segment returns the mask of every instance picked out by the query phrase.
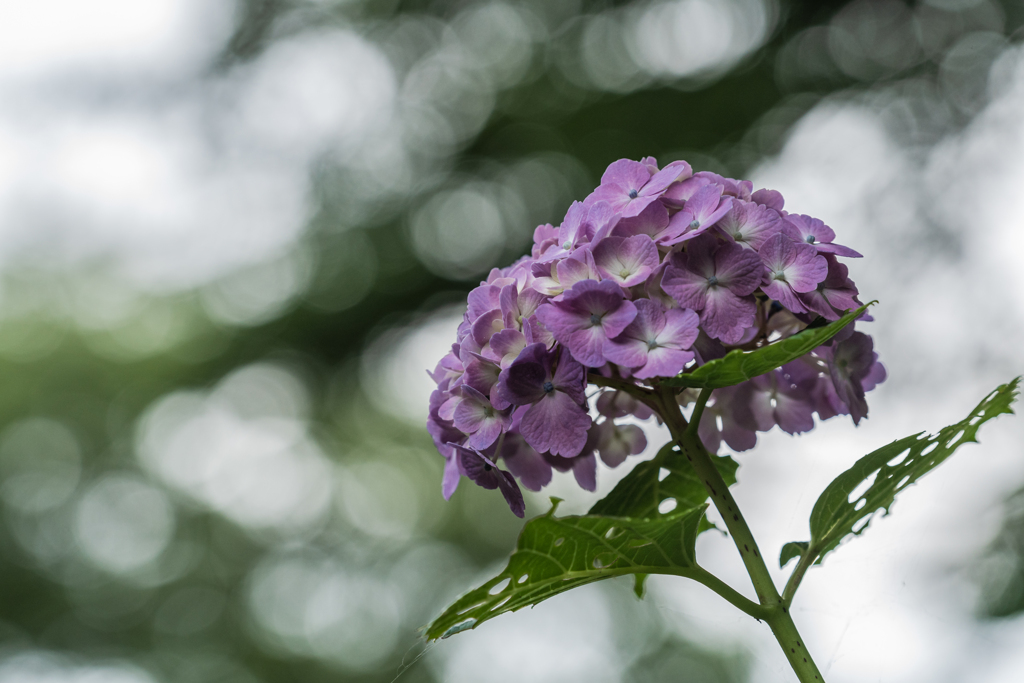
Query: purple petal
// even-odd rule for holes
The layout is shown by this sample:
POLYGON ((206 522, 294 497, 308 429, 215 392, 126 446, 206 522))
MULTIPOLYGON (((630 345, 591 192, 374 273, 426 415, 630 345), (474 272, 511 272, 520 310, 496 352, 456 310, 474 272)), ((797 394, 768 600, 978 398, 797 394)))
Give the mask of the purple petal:
POLYGON ((665 168, 653 175, 643 187, 640 194, 647 196, 652 196, 661 194, 669 185, 678 180, 683 176, 689 176, 692 170, 687 162, 679 160, 668 164, 665 168))
POLYGON ((761 189, 752 193, 751 200, 755 203, 777 211, 782 211, 784 206, 784 199, 781 193, 777 191, 768 189, 761 189))
POLYGON ((468 295, 468 314, 470 319, 475 320, 481 315, 493 309, 500 309, 500 294, 501 288, 493 285, 482 285, 472 290, 468 295))
POLYGON ((584 489, 592 492, 596 490, 596 459, 593 453, 575 458, 574 457, 572 470, 577 483, 584 489))
POLYGON ((567 357, 563 355, 559 360, 551 381, 553 388, 569 395, 572 400, 578 404, 584 404, 586 400, 586 371, 582 365, 571 357, 567 357))
MULTIPOLYGON (((828 275, 828 264, 824 257, 820 256, 815 248, 807 244, 794 242, 784 235, 777 234, 765 241, 758 253, 767 270, 764 276, 763 285, 776 282, 782 283, 798 293, 811 291, 828 275)), ((773 296, 766 287, 765 292, 773 296)))
POLYGON ((756 307, 752 296, 742 297, 738 296, 728 289, 723 287, 716 287, 708 291, 705 309, 700 312, 701 325, 709 335, 720 340, 726 344, 735 344, 743 335, 745 328, 753 325, 756 312, 756 307))
POLYGON ((621 159, 609 165, 601 178, 601 185, 619 184, 639 191, 651 178, 651 173, 644 164, 628 159, 621 159))
POLYGON ((542 399, 530 407, 523 417, 520 426, 520 432, 529 444, 539 452, 546 452, 565 457, 574 457, 580 453, 587 439, 587 430, 590 426, 592 420, 581 407, 566 394, 560 391, 554 391, 549 393, 542 399))
POLYGON ((612 236, 627 237, 644 234, 654 239, 668 227, 670 221, 667 209, 661 202, 654 202, 648 206, 636 216, 620 219, 611 233, 612 236))
POLYGON ((507 435, 502 448, 501 456, 509 470, 515 477, 519 479, 524 487, 532 491, 539 491, 552 480, 552 466, 518 434, 507 435))
POLYGON ((597 448, 603 462, 610 467, 614 468, 621 464, 628 456, 640 454, 647 447, 647 441, 643 430, 635 425, 617 425, 610 421, 607 421, 598 426, 597 448))
POLYGON ((761 277, 763 270, 763 266, 758 255, 733 243, 725 243, 720 245, 715 253, 715 272, 719 285, 727 288, 738 296, 744 296, 753 293, 761 283, 761 277))

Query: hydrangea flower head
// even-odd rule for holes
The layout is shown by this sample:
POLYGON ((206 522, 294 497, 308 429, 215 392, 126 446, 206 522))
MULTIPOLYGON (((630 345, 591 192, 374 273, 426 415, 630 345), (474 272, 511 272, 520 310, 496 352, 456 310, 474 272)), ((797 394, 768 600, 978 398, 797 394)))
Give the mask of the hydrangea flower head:
MULTIPOLYGON (((684 160, 661 167, 651 156, 641 161, 623 159, 610 164, 597 188, 581 202, 574 202, 557 228, 548 223, 535 228, 532 253, 504 269, 495 269, 467 297, 466 312, 451 349, 430 374, 438 389, 431 395, 428 430, 445 462, 443 494, 450 498, 463 476, 484 488, 500 490, 513 512, 522 517, 526 506, 519 486, 537 492, 553 480, 555 471, 571 474, 582 488, 595 491, 600 467, 616 467, 644 453, 648 442, 639 421, 650 420, 653 410, 623 390, 606 389, 608 378, 650 387, 738 349, 751 350, 795 334, 818 321, 832 321, 859 304, 858 291, 842 258, 861 257, 855 250, 835 243, 836 233, 818 218, 785 212, 781 193, 709 172, 694 173, 684 160), (588 384, 598 387, 589 397, 588 384)), ((776 370, 712 393, 697 433, 712 453, 724 444, 736 452, 754 447, 758 433, 776 428, 793 435, 813 429, 815 421, 848 414, 856 423, 868 416, 865 394, 886 378, 870 336, 850 325, 831 342, 776 370)), ((677 390, 677 398, 684 405, 696 398, 692 390, 677 390)))

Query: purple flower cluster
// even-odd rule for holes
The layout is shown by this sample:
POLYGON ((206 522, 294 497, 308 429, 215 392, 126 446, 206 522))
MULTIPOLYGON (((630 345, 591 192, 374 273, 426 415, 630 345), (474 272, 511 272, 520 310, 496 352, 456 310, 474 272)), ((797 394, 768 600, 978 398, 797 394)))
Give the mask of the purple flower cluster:
MULTIPOLYGON (((610 164, 592 195, 570 207, 560 226, 542 225, 535 229, 532 254, 503 269, 495 269, 468 297, 467 310, 452 348, 431 374, 438 386, 431 398, 428 428, 446 463, 442 493, 450 498, 463 475, 486 488, 499 488, 515 514, 523 516, 523 498, 517 482, 536 492, 551 481, 553 470, 571 471, 584 490, 596 489, 596 456, 612 468, 647 448, 642 428, 619 421, 650 419, 652 410, 621 391, 599 390, 592 412, 586 393, 589 373, 647 384, 660 377, 672 377, 737 349, 753 349, 799 332, 817 319, 837 320, 844 311, 858 306, 858 291, 838 257, 861 257, 855 250, 834 243, 835 233, 819 219, 784 211, 782 194, 707 172, 694 173, 684 160, 659 169, 653 157, 638 162, 624 159, 610 164)), ((701 424, 701 440, 715 453, 723 440, 733 450, 751 449, 758 433, 777 426, 792 435, 813 429, 814 421, 848 413, 857 422, 868 414, 864 394, 886 378, 869 336, 849 326, 834 341, 779 369, 739 385, 714 391, 701 424)), ((679 394, 681 405, 696 398, 691 390, 679 394)))

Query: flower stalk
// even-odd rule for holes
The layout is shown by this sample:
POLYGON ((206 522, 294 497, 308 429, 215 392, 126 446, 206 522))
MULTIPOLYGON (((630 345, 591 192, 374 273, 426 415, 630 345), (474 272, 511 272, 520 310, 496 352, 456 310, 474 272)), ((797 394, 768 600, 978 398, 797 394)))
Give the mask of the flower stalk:
POLYGON ((658 388, 658 411, 673 437, 703 483, 712 501, 722 517, 747 570, 764 616, 754 616, 767 622, 801 683, 821 683, 824 679, 804 645, 801 637, 790 615, 788 605, 778 592, 743 514, 716 466, 697 435, 700 420, 712 389, 703 389, 699 396, 690 423, 686 421, 680 410, 675 389, 664 386, 658 388))

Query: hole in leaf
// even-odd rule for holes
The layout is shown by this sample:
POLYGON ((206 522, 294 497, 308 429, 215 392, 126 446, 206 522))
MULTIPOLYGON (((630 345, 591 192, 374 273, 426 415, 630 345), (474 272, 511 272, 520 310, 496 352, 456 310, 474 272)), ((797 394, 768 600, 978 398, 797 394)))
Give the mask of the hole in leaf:
POLYGON ((857 503, 854 508, 855 511, 858 511, 862 509, 866 504, 866 499, 861 498, 857 503))
POLYGON ((610 540, 622 534, 622 530, 618 528, 613 526, 608 529, 605 534, 603 538, 610 540))
POLYGON ((677 506, 677 501, 673 498, 667 498, 660 503, 658 507, 659 513, 663 514, 667 514, 673 511, 677 506))
POLYGON ((877 470, 857 485, 851 492, 848 497, 848 502, 852 504, 858 499, 862 497, 873 484, 877 475, 877 470))
POLYGON ((973 426, 974 425, 978 424, 982 419, 983 418, 979 415, 975 415, 969 422, 969 424, 973 426))
POLYGON ((859 534, 867 526, 870 521, 870 517, 866 517, 855 524, 852 530, 854 534, 859 534))
POLYGON ((924 456, 929 454, 937 448, 939 444, 936 440, 929 445, 922 451, 921 451, 920 455, 924 456))
POLYGON ((506 578, 501 581, 493 586, 489 591, 489 595, 496 595, 500 593, 505 590, 508 586, 510 582, 510 578, 506 578))
POLYGON ((964 430, 961 429, 951 438, 947 442, 947 447, 951 447, 957 442, 964 436, 964 430))
POLYGON ((614 555, 608 554, 603 554, 595 557, 592 563, 594 568, 599 569, 610 567, 614 562, 614 555))
POLYGON ((632 540, 628 544, 629 549, 634 549, 654 544, 652 540, 644 538, 637 538, 632 540))
POLYGON ((659 482, 665 480, 670 473, 669 469, 663 468, 659 468, 659 474, 658 478, 659 482))
POLYGON ((900 481, 897 485, 897 489, 899 489, 903 488, 910 478, 910 475, 905 475, 900 481))
POLYGON ((462 615, 475 609, 481 606, 484 603, 481 601, 479 601, 458 611, 457 614, 462 615))
POLYGON ((907 448, 889 461, 887 466, 894 467, 900 464, 907 456, 910 452, 910 448, 907 448))
POLYGON ((529 574, 524 574, 517 580, 517 584, 521 584, 525 583, 528 579, 529 578, 529 574))
POLYGON ((511 595, 507 595, 492 607, 489 610, 493 612, 498 610, 506 603, 511 599, 511 595))
POLYGON ((561 546, 564 542, 565 538, 559 538, 554 541, 554 546, 557 547, 561 546))

